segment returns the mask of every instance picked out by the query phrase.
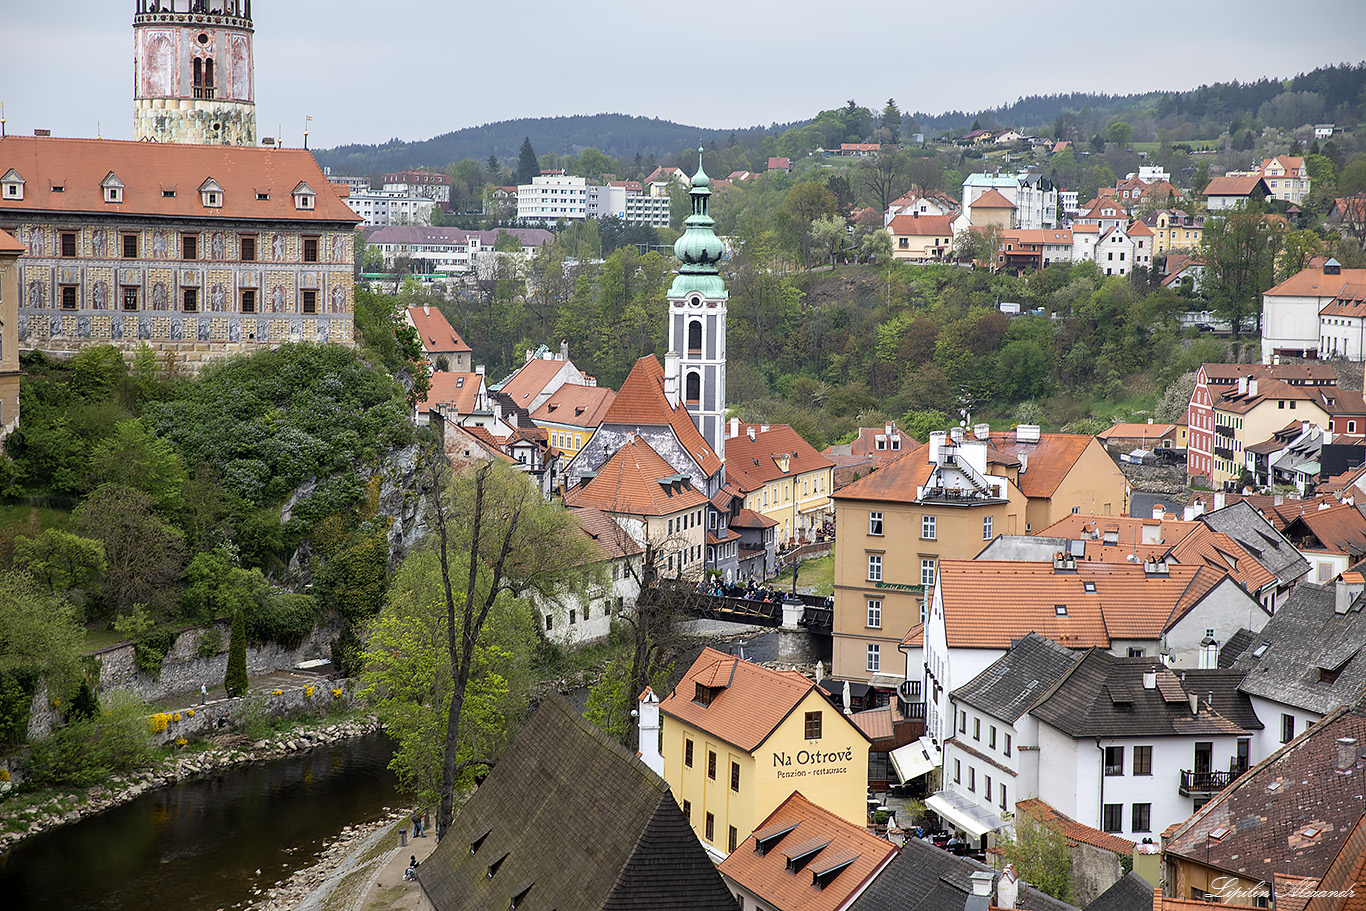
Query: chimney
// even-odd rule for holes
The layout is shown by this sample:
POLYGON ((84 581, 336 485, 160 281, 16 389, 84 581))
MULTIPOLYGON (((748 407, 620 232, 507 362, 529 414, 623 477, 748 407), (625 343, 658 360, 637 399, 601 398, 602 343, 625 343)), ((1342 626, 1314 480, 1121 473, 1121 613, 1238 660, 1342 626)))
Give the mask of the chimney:
POLYGON ((659 708, 659 699, 648 685, 638 698, 638 709, 634 713, 638 718, 639 745, 640 757, 646 766, 662 777, 663 773, 663 761, 659 746, 660 715, 659 708))
POLYGON ((890 437, 893 431, 893 424, 889 422, 884 425, 884 434, 890 437))
POLYGON ((524 363, 529 363, 533 358, 534 351, 529 348, 525 350, 524 363))
POLYGON ((1149 558, 1144 560, 1144 568, 1145 576, 1164 576, 1168 575, 1168 565, 1165 559, 1149 558))
POLYGON ((1226 496, 1224 492, 1220 491, 1214 493, 1213 500, 1213 507, 1214 511, 1222 510, 1225 506, 1226 500, 1226 496))
POLYGON ((755 441, 756 435, 755 429, 752 425, 747 428, 747 434, 748 438, 751 442, 755 441))
POLYGON ((1340 773, 1351 772, 1355 765, 1355 753, 1356 739, 1351 737, 1341 737, 1336 740, 1337 750, 1337 758, 1335 770, 1340 773))
POLYGON ((1197 693, 1189 693, 1188 696, 1191 712, 1194 715, 1198 714, 1199 710, 1199 698, 1197 693))
POLYGON ((1345 615, 1355 601, 1366 588, 1366 581, 1360 573, 1342 573, 1335 582, 1335 613, 1339 615, 1345 615))
POLYGON ((1157 674, 1155 670, 1144 671, 1142 680, 1144 689, 1148 690, 1152 690, 1156 688, 1156 682, 1157 674))
POLYGON ((761 424, 759 430, 760 432, 767 433, 769 429, 769 425, 765 424, 761 424))
POLYGON ((987 870, 976 870, 970 875, 971 887, 972 891, 965 902, 964 911, 986 911, 990 908, 995 875, 993 871, 987 870))
POLYGON ((1240 396, 1248 394, 1248 376, 1240 376, 1238 379, 1237 389, 1240 396))
POLYGON ((1020 463, 1019 474, 1023 474, 1028 470, 1029 454, 1027 453, 1020 453, 1018 455, 1020 463))
POLYGON ((474 371, 477 375, 482 376, 486 376, 486 365, 475 365, 474 371))
POLYGON ((990 433, 990 425, 986 423, 980 423, 973 426, 973 432, 975 437, 980 440, 985 440, 989 439, 990 433))
POLYGON ((423 307, 424 315, 430 317, 430 305, 424 303, 423 307))
POLYGON ((1283 505, 1284 501, 1284 493, 1275 493, 1273 499, 1273 504, 1277 506, 1283 505))
POLYGON ((1254 377, 1248 379, 1248 395, 1254 398, 1257 394, 1258 386, 1258 380, 1254 377))
POLYGON ((957 427, 950 429, 950 439, 956 444, 962 443, 964 436, 964 429, 957 427))
POLYGON ((1153 505, 1152 516, 1155 520, 1159 520, 1163 519, 1165 512, 1164 508, 1159 502, 1153 505))
POLYGON ((558 360, 563 361, 568 361, 568 357, 569 345, 567 340, 562 340, 560 347, 560 352, 558 360))
POLYGON ((731 417, 729 421, 729 428, 727 434, 727 438, 733 438, 739 435, 739 421, 738 417, 731 417))
POLYGON ((932 431, 929 436, 929 449, 928 458, 929 464, 939 465, 941 448, 944 446, 947 438, 946 432, 942 431, 932 431))
POLYGON ((672 407, 677 407, 679 403, 678 381, 680 369, 680 355, 676 352, 670 351, 665 355, 664 376, 664 389, 666 397, 672 407))

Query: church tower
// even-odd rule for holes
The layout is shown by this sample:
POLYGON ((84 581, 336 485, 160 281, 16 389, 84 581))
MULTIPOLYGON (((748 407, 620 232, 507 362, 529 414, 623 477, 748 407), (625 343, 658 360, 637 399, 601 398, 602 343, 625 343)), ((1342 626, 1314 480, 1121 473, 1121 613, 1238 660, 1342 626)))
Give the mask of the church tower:
POLYGON ((728 293, 716 267, 724 250, 713 230, 714 220, 709 216, 710 180, 703 170, 700 149, 697 173, 691 179, 691 213, 685 222, 685 231, 675 244, 673 251, 682 264, 668 294, 669 353, 666 359, 666 385, 681 400, 709 446, 724 461, 726 308, 728 293))
POLYGON ((135 138, 139 140, 175 143, 256 146, 252 39, 251 0, 136 0, 135 29, 135 138))

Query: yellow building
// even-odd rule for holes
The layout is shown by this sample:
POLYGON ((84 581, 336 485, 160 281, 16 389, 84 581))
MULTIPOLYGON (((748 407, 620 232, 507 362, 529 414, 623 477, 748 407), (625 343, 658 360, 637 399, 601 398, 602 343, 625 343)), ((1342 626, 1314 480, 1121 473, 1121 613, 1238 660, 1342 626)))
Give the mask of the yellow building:
POLYGON ((1195 215, 1179 210, 1161 210, 1145 217, 1142 222, 1154 233, 1152 255, 1162 255, 1170 251, 1193 251, 1199 249, 1203 231, 1203 217, 1195 215))
POLYGON ((0 440, 17 426, 20 413, 20 381, 17 328, 18 322, 19 274, 18 259, 25 251, 25 247, 4 231, 0 229, 0 440))
POLYGON ((733 417, 728 425, 725 447, 727 480, 737 487, 744 499, 744 507, 777 522, 779 545, 812 540, 832 514, 833 464, 819 453, 790 426, 743 424, 733 417))
POLYGON ((941 559, 972 559, 997 535, 1031 534, 1074 512, 1096 515, 1127 514, 1127 486, 1122 473, 1094 436, 1042 433, 1037 426, 1021 425, 1014 431, 991 433, 986 425, 977 425, 972 436, 933 433, 929 442, 835 494, 836 524, 832 673, 835 678, 892 689, 904 678, 898 646, 911 628, 923 622, 941 559))
POLYGON ((815 683, 795 671, 773 671, 707 647, 672 692, 657 706, 662 719, 661 747, 656 753, 648 735, 641 738, 642 759, 661 773, 705 848, 716 860, 725 857, 797 789, 813 803, 857 826, 866 824, 869 740, 815 683))
POLYGON ((567 462, 575 456, 599 425, 615 400, 617 393, 605 387, 567 384, 561 386, 530 415, 535 426, 545 429, 549 435, 549 443, 561 452, 567 462))

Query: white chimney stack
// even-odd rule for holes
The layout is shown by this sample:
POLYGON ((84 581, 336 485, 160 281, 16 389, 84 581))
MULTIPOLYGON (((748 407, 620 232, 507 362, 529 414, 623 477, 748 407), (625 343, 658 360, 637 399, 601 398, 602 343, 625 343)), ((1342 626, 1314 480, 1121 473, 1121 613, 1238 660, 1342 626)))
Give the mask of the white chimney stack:
POLYGON ((1159 520, 1163 519, 1165 512, 1164 507, 1159 503, 1153 505, 1152 516, 1155 520, 1159 520))
POLYGON ((637 712, 640 756, 645 765, 661 777, 664 769, 662 755, 659 748, 660 717, 659 708, 659 699, 648 685, 638 698, 638 708, 637 712))
POLYGON ((739 421, 738 417, 731 417, 729 421, 729 427, 727 435, 728 438, 733 438, 739 435, 739 421))
POLYGON ((1144 689, 1151 690, 1156 688, 1156 682, 1157 674, 1155 670, 1144 671, 1143 678, 1143 685, 1144 689))
POLYGON ((1336 771, 1343 773, 1351 771, 1355 764, 1355 755, 1356 739, 1351 737, 1344 737, 1336 739, 1337 751, 1336 771))

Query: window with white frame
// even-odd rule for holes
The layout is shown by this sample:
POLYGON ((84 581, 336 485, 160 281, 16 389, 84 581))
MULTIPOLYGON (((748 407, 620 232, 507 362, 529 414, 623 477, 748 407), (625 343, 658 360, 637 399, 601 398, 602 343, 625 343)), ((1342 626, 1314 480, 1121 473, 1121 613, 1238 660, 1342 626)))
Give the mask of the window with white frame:
POLYGON ((880 644, 871 643, 867 645, 866 670, 869 672, 878 672, 880 668, 880 644))
POLYGON ((936 539, 936 516, 930 515, 926 515, 922 517, 922 539, 936 539))
POLYGON ((872 628, 881 628, 881 619, 882 603, 880 599, 867 599, 867 627, 872 628))
POLYGON ((982 536, 983 540, 991 540, 993 536, 993 516, 985 516, 983 519, 983 531, 982 536))
POLYGON ((882 555, 878 554, 870 554, 868 557, 868 581, 878 582, 882 580, 882 555))
POLYGON ((883 514, 880 512, 869 512, 869 535, 879 536, 883 536, 883 514))
POLYGON ((921 561, 921 585, 927 589, 932 588, 935 582, 935 559, 923 558, 921 561))

